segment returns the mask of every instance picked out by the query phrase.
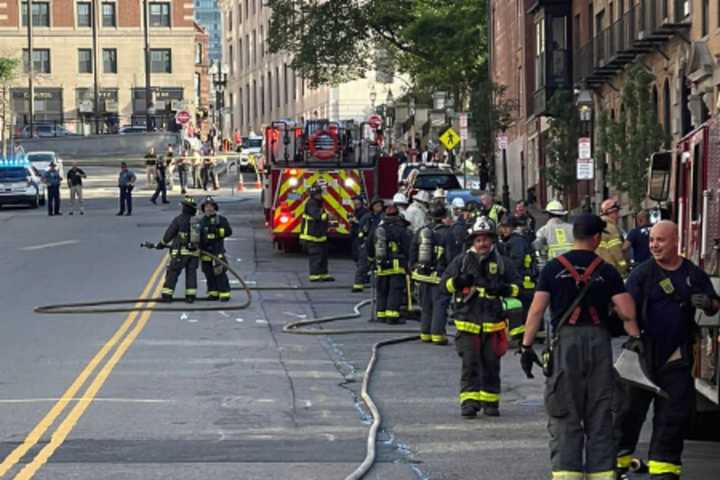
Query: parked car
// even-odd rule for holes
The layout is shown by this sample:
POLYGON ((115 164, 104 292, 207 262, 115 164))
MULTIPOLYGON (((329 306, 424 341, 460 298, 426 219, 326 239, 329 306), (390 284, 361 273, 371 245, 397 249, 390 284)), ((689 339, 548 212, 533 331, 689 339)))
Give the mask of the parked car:
POLYGON ((46 200, 45 186, 44 185, 38 171, 32 167, 29 163, 6 162, 0 159, 0 206, 5 205, 26 204, 32 208, 36 208, 40 205, 44 205, 46 200))
POLYGON ((122 135, 131 134, 138 134, 147 133, 147 130, 145 126, 135 125, 131 125, 133 126, 124 126, 119 129, 118 133, 122 135))
POLYGON ((33 135, 30 134, 30 126, 28 125, 23 128, 22 135, 24 138, 37 137, 58 137, 74 135, 74 134, 61 125, 51 124, 33 124, 33 135))
POLYGON ((26 160, 41 174, 46 171, 51 163, 55 163, 59 173, 64 178, 64 167, 62 159, 54 151, 34 151, 26 153, 26 160))
POLYGON ((416 193, 420 190, 426 190, 432 194, 437 188, 441 188, 447 191, 447 200, 451 203, 453 199, 460 197, 467 203, 480 203, 479 192, 463 187, 456 173, 449 165, 440 165, 436 166, 429 166, 423 165, 418 168, 414 169, 407 175, 406 180, 407 188, 406 193, 410 196, 416 193))

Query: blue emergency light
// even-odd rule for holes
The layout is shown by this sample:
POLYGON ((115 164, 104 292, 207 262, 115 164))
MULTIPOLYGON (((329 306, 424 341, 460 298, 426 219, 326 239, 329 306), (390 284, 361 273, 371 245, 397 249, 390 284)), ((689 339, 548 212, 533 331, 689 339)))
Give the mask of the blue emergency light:
POLYGON ((18 167, 22 167, 29 166, 30 164, 25 154, 20 154, 16 155, 11 155, 7 157, 0 157, 0 168, 18 167))

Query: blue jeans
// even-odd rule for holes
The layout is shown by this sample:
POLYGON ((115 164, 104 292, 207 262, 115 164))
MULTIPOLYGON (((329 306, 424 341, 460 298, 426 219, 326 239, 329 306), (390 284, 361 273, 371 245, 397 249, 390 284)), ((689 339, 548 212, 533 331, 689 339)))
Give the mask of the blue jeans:
POLYGON ((120 186, 120 213, 124 213, 127 211, 128 214, 132 213, 132 192, 133 186, 120 186))

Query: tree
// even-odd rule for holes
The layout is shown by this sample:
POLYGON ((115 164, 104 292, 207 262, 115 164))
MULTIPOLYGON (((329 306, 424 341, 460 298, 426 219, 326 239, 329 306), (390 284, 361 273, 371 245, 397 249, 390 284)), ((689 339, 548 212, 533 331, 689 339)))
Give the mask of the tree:
POLYGON ((647 191, 647 179, 650 156, 661 148, 664 140, 663 131, 658 123, 657 114, 652 100, 651 86, 655 78, 640 64, 627 71, 625 84, 622 91, 622 105, 617 120, 612 119, 605 110, 599 117, 599 127, 598 158, 602 159, 609 158, 611 167, 608 177, 609 183, 618 190, 627 194, 634 212, 640 210, 647 191))
POLYGON ((470 101, 470 114, 469 124, 475 135, 480 160, 491 166, 496 150, 496 138, 499 132, 506 130, 513 126, 518 107, 518 100, 505 98, 506 86, 496 84, 486 79, 481 79, 473 85, 470 101))
POLYGON ((579 117, 575 108, 572 92, 568 90, 558 90, 553 95, 548 104, 548 114, 549 120, 548 141, 546 147, 546 162, 541 172, 550 186, 562 194, 566 203, 569 195, 577 185, 576 172, 576 167, 578 155, 578 140, 581 129, 579 117))
POLYGON ((7 134, 11 126, 8 121, 8 112, 11 108, 11 100, 8 93, 10 82, 14 79, 19 62, 18 58, 12 58, 0 57, 0 93, 1 97, 0 102, 0 154, 5 155, 7 151, 7 134))

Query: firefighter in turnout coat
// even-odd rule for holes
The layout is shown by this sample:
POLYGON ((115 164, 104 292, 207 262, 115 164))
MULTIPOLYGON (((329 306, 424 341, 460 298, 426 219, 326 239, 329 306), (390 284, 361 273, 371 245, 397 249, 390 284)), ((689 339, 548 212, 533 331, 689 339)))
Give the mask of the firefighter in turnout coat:
POLYGON ((392 324, 405 323, 400 317, 400 309, 403 304, 405 294, 408 257, 412 235, 409 229, 409 223, 399 215, 398 208, 392 205, 386 208, 385 215, 372 236, 372 255, 375 259, 376 269, 376 293, 375 320, 392 324))
POLYGON ((498 416, 501 386, 500 377, 500 360, 508 348, 507 327, 507 317, 503 300, 517 297, 520 293, 520 279, 511 262, 497 252, 495 244, 497 234, 494 222, 486 217, 479 217, 469 231, 470 248, 452 261, 442 276, 440 285, 452 298, 452 317, 457 328, 456 347, 462 361, 460 402, 462 417, 473 419, 481 409, 488 416, 498 416))
POLYGON ((309 191, 310 197, 306 204, 303 216, 303 223, 300 240, 306 243, 309 256, 309 280, 312 282, 325 281, 332 281, 335 279, 328 274, 328 214, 323 205, 323 191, 321 185, 313 185, 309 191))
POLYGON ((231 295, 229 280, 227 274, 227 268, 204 252, 212 254, 225 261, 225 254, 224 239, 232 235, 232 229, 226 217, 217 214, 218 206, 213 197, 207 197, 201 205, 201 210, 205 216, 200 220, 200 227, 201 239, 200 243, 201 251, 201 267, 207 281, 208 300, 219 300, 225 302, 229 301, 231 295))
POLYGON ((161 300, 165 302, 172 301, 174 290, 180 275, 184 269, 186 283, 185 296, 186 302, 193 303, 197 295, 197 271, 199 260, 199 254, 200 232, 199 223, 195 217, 197 206, 195 200, 191 197, 187 196, 181 201, 182 213, 173 219, 160 242, 155 247, 159 249, 170 247, 170 261, 168 265, 164 284, 161 294, 161 300))
POLYGON ((411 278, 418 283, 420 290, 421 314, 421 341, 430 342, 440 345, 448 345, 448 340, 446 334, 447 313, 450 297, 440 290, 439 284, 441 277, 451 258, 449 256, 452 249, 454 240, 450 227, 447 223, 447 209, 443 206, 437 205, 431 210, 432 222, 422 228, 414 235, 410 251, 410 264, 412 268, 411 278))

